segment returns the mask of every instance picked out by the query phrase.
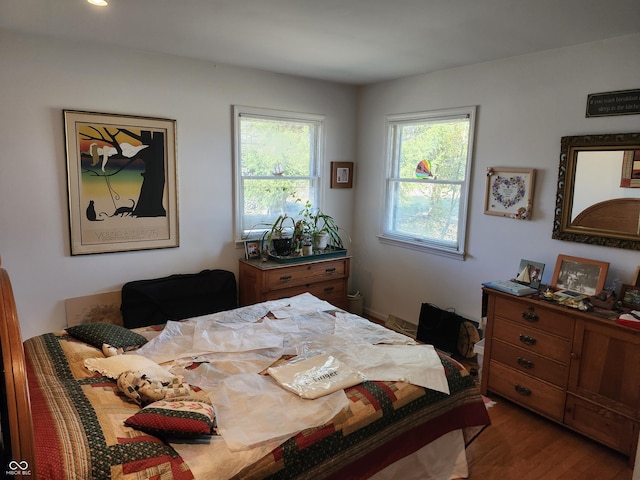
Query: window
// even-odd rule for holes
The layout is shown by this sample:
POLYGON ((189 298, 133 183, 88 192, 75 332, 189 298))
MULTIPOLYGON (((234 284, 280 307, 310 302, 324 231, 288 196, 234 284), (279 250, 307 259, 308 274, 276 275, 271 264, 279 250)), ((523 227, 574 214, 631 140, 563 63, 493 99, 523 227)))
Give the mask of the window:
POLYGON ((388 163, 386 183, 385 211, 382 240, 386 242, 458 257, 464 257, 466 221, 469 185, 468 177, 471 165, 475 111, 475 106, 456 109, 408 114, 391 115, 387 117, 388 133, 388 163))
POLYGON ((307 200, 313 205, 318 205, 319 193, 319 165, 321 161, 324 116, 236 106, 234 110, 235 128, 236 233, 238 240, 258 236, 282 214, 297 216, 307 200))

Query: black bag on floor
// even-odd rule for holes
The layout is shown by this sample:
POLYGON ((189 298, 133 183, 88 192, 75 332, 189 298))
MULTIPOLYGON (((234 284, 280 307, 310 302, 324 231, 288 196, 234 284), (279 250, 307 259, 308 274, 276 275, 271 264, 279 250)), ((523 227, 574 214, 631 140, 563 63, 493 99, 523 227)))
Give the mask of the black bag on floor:
POLYGON ((443 310, 433 304, 423 303, 421 307, 416 339, 421 342, 432 345, 438 349, 451 354, 458 354, 458 344, 461 326, 467 319, 449 310, 443 310))
POLYGON ((123 323, 126 328, 134 328, 165 323, 169 320, 178 320, 217 312, 237 308, 237 287, 235 277, 232 272, 224 270, 204 270, 196 274, 178 274, 156 279, 132 281, 125 284, 122 288, 122 299, 121 310, 123 318, 123 323))

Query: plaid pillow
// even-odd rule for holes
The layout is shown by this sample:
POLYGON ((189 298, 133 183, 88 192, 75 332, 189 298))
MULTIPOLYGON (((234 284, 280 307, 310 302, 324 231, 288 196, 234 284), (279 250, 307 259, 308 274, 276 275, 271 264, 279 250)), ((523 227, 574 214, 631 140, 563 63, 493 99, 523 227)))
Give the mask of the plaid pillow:
POLYGON ((91 345, 101 348, 103 344, 107 344, 113 347, 127 349, 144 345, 148 340, 141 335, 119 325, 103 323, 87 323, 66 328, 68 334, 91 345))
POLYGON ((157 401, 145 407, 134 415, 125 420, 125 425, 159 437, 193 437, 203 435, 211 435, 215 426, 215 414, 212 406, 200 398, 181 398, 183 399, 161 400, 157 401))

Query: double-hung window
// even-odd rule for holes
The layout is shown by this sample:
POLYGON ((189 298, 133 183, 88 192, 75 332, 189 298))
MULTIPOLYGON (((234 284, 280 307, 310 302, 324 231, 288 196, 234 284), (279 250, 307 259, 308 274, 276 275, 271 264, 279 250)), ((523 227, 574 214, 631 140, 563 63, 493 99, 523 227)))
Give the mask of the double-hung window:
POLYGON ((257 237, 281 215, 298 216, 307 201, 317 207, 319 198, 319 174, 322 155, 324 116, 248 107, 234 106, 235 142, 235 191, 236 213, 236 236, 237 240, 257 237))
POLYGON ((389 115, 387 119, 388 139, 385 211, 381 241, 442 254, 464 258, 470 169, 471 165, 475 114, 476 108, 472 107, 417 113, 389 115))

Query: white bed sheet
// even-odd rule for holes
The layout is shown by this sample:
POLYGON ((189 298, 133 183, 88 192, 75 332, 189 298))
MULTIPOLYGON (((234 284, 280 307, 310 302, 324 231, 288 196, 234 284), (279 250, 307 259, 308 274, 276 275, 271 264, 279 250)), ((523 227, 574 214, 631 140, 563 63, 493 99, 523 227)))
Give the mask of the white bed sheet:
MULTIPOLYGON (((403 458, 370 477, 370 480, 450 480, 458 478, 468 478, 468 466, 462 430, 455 430, 442 436, 419 450, 413 454, 403 458)), ((189 466, 196 480, 227 480, 241 471, 244 467, 257 461, 273 449, 277 447, 279 442, 271 442, 250 450, 235 452, 230 451, 221 437, 212 437, 208 442, 200 444, 188 443, 184 444, 172 443, 172 445, 189 466)))
POLYGON ((371 477, 371 480, 449 480, 469 477, 463 432, 459 429, 448 433, 430 443, 413 454, 399 460, 371 477))

